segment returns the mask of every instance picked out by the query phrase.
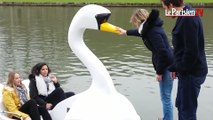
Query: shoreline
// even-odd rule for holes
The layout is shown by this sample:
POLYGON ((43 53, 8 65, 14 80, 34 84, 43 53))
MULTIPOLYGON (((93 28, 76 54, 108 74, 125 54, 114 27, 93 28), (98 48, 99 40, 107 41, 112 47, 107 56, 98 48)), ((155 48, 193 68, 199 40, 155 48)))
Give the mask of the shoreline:
MULTIPOLYGON (((30 2, 2 2, 1 1, 0 6, 61 6, 65 7, 68 6, 81 7, 87 4, 98 4, 103 6, 112 7, 161 7, 163 6, 159 3, 88 3, 90 2, 86 3, 76 3, 72 2, 66 3, 56 3, 42 2, 38 3, 30 2)), ((192 5, 194 7, 198 7, 213 8, 213 3, 186 3, 192 5)))

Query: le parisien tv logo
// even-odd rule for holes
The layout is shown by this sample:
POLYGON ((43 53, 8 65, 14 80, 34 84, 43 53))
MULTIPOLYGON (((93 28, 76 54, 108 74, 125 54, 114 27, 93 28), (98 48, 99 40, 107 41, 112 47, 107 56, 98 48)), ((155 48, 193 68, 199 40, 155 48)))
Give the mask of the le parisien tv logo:
POLYGON ((191 10, 190 8, 190 10, 188 9, 182 10, 184 9, 180 10, 176 9, 177 8, 173 8, 169 10, 165 10, 165 16, 170 17, 176 17, 180 16, 185 17, 183 16, 187 17, 194 16, 198 16, 202 17, 204 12, 204 9, 202 8, 196 8, 191 10))

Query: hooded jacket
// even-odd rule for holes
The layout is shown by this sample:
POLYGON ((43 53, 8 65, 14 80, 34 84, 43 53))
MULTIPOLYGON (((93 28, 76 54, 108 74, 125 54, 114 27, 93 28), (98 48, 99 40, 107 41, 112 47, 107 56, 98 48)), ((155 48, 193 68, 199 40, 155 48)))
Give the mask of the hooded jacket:
POLYGON ((151 51, 152 55, 152 62, 157 75, 158 73, 159 75, 163 73, 165 69, 167 69, 169 65, 171 65, 173 62, 173 51, 169 43, 166 35, 162 27, 163 23, 163 22, 159 17, 159 11, 154 9, 153 9, 144 24, 143 22, 143 27, 141 31, 137 29, 133 29, 127 30, 127 35, 136 36, 141 37, 143 41, 145 46, 151 51))

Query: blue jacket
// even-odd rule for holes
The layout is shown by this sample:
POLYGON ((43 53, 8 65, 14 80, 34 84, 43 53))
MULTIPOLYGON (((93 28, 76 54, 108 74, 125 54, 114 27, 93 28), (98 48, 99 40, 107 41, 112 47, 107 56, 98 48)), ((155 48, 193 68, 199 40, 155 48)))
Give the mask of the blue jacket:
MULTIPOLYGON (((181 73, 192 74, 199 75, 197 74, 206 75, 208 71, 204 45, 204 37, 202 23, 200 17, 197 16, 193 17, 195 16, 191 17, 178 17, 174 28, 173 27, 172 36, 172 41, 174 48, 174 54, 175 58, 174 63, 173 65, 169 67, 169 70, 181 73)), ((186 5, 184 9, 192 10, 192 8, 191 7, 186 5)))
POLYGON ((141 37, 146 47, 151 51, 152 55, 152 62, 156 71, 156 73, 160 75, 161 74, 165 71, 164 70, 168 68, 168 66, 172 64, 173 62, 173 52, 171 46, 170 46, 166 35, 162 27, 163 23, 163 22, 159 17, 159 11, 157 10, 152 10, 152 11, 147 19, 144 24, 141 33, 141 35, 138 31, 138 29, 135 29, 127 30, 127 35, 130 35, 137 36, 141 37))

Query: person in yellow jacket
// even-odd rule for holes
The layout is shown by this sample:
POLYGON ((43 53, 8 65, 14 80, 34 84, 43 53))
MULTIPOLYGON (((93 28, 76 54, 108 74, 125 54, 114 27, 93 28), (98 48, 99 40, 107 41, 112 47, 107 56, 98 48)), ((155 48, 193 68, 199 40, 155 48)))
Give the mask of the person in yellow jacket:
POLYGON ((52 120, 48 112, 45 108, 41 107, 36 104, 35 100, 29 98, 26 87, 21 82, 21 78, 19 73, 13 71, 8 73, 8 79, 2 93, 3 95, 3 103, 8 112, 16 113, 14 114, 8 114, 9 117, 12 118, 16 119, 21 120, 21 118, 24 120, 41 120, 40 115, 42 115, 43 119, 44 120, 52 120))

